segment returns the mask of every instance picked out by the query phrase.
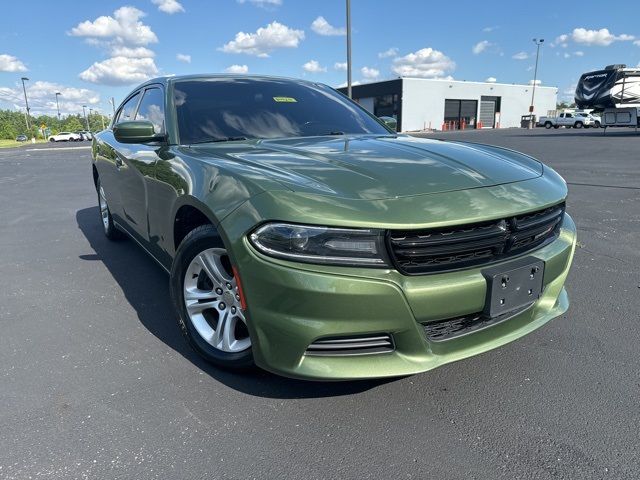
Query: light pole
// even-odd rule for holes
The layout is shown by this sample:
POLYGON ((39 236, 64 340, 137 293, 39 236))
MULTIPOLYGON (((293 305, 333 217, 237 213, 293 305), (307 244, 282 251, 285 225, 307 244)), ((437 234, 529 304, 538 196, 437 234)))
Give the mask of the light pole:
POLYGON ((85 121, 87 129, 88 132, 89 130, 89 126, 87 117, 86 112, 86 105, 82 105, 83 110, 83 114, 85 121))
POLYGON ((31 136, 29 120, 29 115, 30 109, 28 103, 26 89, 25 85, 25 81, 29 81, 29 78, 25 77, 21 77, 22 84, 23 88, 25 102, 26 108, 26 113, 25 118, 26 122, 27 130, 29 133, 31 136))
POLYGON ((532 98, 530 108, 530 113, 533 114, 534 112, 534 104, 535 92, 537 80, 537 73, 539 56, 540 46, 544 43, 544 39, 539 39, 534 38, 533 41, 537 46, 536 57, 535 67, 534 72, 534 76, 532 92, 532 98))
POLYGON ((346 0, 346 28, 347 50, 347 93, 349 98, 352 98, 352 76, 351 53, 351 4, 350 0, 346 0))
POLYGON ((109 101, 111 104, 113 112, 114 117, 115 115, 115 102, 114 97, 111 97, 109 101))
POLYGON ((57 113, 58 119, 60 122, 60 114, 58 98, 61 94, 60 92, 56 92, 55 95, 56 101, 57 113))

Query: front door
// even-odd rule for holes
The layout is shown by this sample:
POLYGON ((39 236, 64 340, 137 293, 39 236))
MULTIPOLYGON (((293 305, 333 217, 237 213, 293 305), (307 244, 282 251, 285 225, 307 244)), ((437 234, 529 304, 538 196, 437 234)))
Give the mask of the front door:
MULTIPOLYGON (((155 142, 147 144, 119 144, 117 149, 121 156, 117 168, 117 172, 122 210, 122 216, 130 233, 146 246, 149 242, 148 201, 148 183, 153 179, 161 145, 155 142)), ((164 94, 160 87, 153 86, 145 89, 132 120, 148 120, 154 124, 155 133, 164 133, 164 94)))

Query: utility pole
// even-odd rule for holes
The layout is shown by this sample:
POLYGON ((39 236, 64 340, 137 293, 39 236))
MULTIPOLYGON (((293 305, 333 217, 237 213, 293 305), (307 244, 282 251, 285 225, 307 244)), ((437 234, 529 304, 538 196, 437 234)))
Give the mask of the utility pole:
POLYGON ((86 113, 86 105, 82 105, 83 111, 83 115, 85 120, 86 126, 87 131, 89 131, 89 125, 86 113))
POLYGON ((114 97, 111 97, 109 101, 110 101, 113 110, 113 114, 115 117, 115 102, 114 97))
MULTIPOLYGON (((89 119, 90 121, 93 110, 92 108, 89 108, 89 119)), ((90 126, 90 122, 89 125, 88 131, 91 131, 90 126)))
POLYGON ((346 0, 346 26, 347 48, 347 93, 349 98, 352 98, 352 73, 351 50, 351 4, 350 0, 346 0))
POLYGON ((60 92, 56 92, 55 95, 56 101, 57 113, 58 119, 60 122, 60 114, 58 98, 61 94, 60 92))
POLYGON ((29 81, 29 78, 25 77, 21 77, 22 84, 23 88, 25 102, 26 108, 26 113, 25 118, 26 122, 27 130, 30 136, 32 136, 32 132, 30 131, 29 116, 30 109, 28 103, 26 89, 25 85, 25 81, 29 81))
MULTIPOLYGON (((544 43, 544 39, 539 39, 534 38, 533 41, 537 46, 536 57, 535 67, 534 72, 534 76, 532 92, 532 96, 530 108, 530 113, 533 114, 534 112, 534 106, 535 92, 537 80, 537 75, 539 56, 540 46, 544 43)), ((531 122, 533 123, 533 118, 531 122)))

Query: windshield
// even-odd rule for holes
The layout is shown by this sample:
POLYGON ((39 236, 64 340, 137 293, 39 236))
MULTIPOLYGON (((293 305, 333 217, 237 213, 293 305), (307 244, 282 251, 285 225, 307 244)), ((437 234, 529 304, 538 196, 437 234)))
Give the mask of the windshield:
POLYGON ((234 78, 217 78, 179 81, 174 86, 174 98, 181 144, 190 144, 214 141, 329 135, 354 134, 372 134, 387 135, 391 133, 361 108, 327 86, 281 79, 234 78))

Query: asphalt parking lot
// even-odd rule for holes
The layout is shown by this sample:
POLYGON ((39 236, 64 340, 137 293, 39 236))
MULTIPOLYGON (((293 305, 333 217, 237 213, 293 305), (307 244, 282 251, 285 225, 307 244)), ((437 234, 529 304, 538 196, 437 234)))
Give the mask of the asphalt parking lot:
POLYGON ((602 130, 540 130, 518 130, 451 132, 429 135, 434 138, 462 139, 506 146, 534 155, 560 172, 570 184, 569 210, 579 228, 579 246, 568 283, 571 305, 569 312, 532 334, 502 348, 416 376, 387 381, 335 383, 312 383, 281 378, 259 371, 243 375, 221 371, 201 361, 183 341, 171 312, 166 274, 131 241, 111 243, 102 234, 86 143, 0 149, 0 479, 36 478, 291 479, 427 479, 637 479, 640 475, 640 360, 640 137, 623 130, 602 136, 602 130))

